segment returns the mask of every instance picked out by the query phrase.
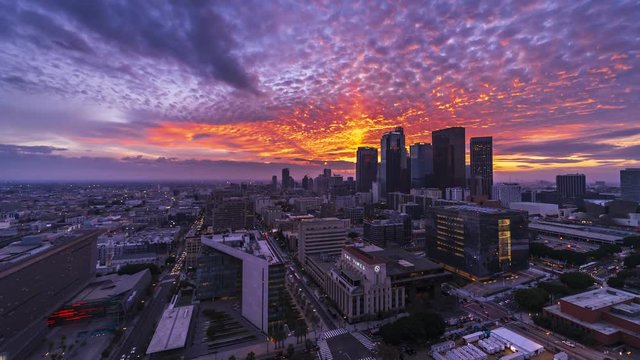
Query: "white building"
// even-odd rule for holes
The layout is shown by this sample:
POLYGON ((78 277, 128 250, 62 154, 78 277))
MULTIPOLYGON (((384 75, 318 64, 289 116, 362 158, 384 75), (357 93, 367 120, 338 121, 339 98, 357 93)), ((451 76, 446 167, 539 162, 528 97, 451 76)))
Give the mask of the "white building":
POLYGON ((250 232, 237 232, 230 234, 202 236, 202 245, 210 247, 220 252, 240 260, 242 264, 241 310, 242 316, 265 333, 269 331, 270 320, 273 320, 275 314, 270 313, 271 309, 279 308, 278 304, 283 300, 279 297, 284 289, 284 279, 285 269, 282 261, 267 240, 262 239, 261 234, 255 230, 250 232))
POLYGON ((300 221, 298 231, 298 259, 302 264, 306 264, 307 257, 315 254, 332 255, 338 255, 344 246, 350 226, 350 219, 326 218, 316 218, 314 219, 304 219, 300 221))
POLYGON ((559 206, 556 204, 541 203, 527 202, 510 202, 508 206, 510 209, 527 211, 529 215, 536 216, 541 216, 545 217, 552 216, 559 217, 559 206))
POLYGON ((522 202, 521 191, 521 186, 517 183, 501 183, 493 185, 492 192, 492 200, 496 200, 500 201, 501 205, 505 207, 509 207, 510 202, 522 202))

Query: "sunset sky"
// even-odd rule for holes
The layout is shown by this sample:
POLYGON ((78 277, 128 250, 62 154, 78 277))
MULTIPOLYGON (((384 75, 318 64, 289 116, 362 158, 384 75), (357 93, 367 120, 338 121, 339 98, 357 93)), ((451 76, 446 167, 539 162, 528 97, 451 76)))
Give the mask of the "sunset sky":
POLYGON ((0 180, 243 179, 267 179, 288 165, 297 181, 305 174, 316 175, 324 166, 344 175, 353 175, 356 147, 379 146, 380 134, 398 125, 404 125, 408 143, 431 140, 431 131, 450 126, 466 126, 468 136, 493 136, 496 180, 550 179, 557 173, 585 172, 589 183, 596 180, 618 181, 621 167, 640 167, 640 4, 636 1, 387 1, 216 1, 211 3, 186 1, 0 1, 0 180))

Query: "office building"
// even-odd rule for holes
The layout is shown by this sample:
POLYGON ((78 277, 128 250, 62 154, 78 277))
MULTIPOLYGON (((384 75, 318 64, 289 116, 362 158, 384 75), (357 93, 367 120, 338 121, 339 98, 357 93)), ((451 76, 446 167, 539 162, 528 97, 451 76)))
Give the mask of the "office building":
POLYGON ((273 175, 272 178, 272 180, 271 185, 273 190, 276 190, 278 186, 277 183, 278 185, 277 175, 273 175))
POLYGON ((366 241, 383 248, 394 246, 401 246, 409 244, 411 240, 412 229, 411 222, 411 218, 406 214, 394 214, 391 218, 385 219, 365 220, 363 226, 363 239, 366 241))
POLYGON ((88 284, 94 276, 97 259, 97 238, 101 231, 82 231, 48 239, 41 237, 29 237, 0 249, 0 319, 0 354, 6 355, 8 359, 24 359, 44 337, 47 330, 47 319, 51 314, 88 284))
POLYGON ((241 312, 243 317, 265 333, 269 331, 270 326, 283 321, 284 311, 282 307, 285 289, 284 280, 286 271, 281 258, 269 242, 257 231, 239 232, 227 234, 202 236, 203 247, 209 248, 198 267, 197 274, 197 289, 199 293, 204 291, 207 295, 198 295, 199 299, 237 296, 241 297, 241 312), (207 254, 213 258, 208 260, 204 258, 207 254), (209 265, 201 265, 207 261, 209 265))
POLYGON ((213 226, 214 230, 225 230, 229 229, 234 230, 253 228, 255 203, 248 199, 237 197, 231 197, 215 203, 212 212, 213 226))
POLYGON ((611 345, 623 343, 635 347, 640 347, 640 297, 636 294, 612 288, 600 288, 562 298, 554 305, 544 308, 544 315, 550 318, 554 326, 565 326, 570 327, 595 340, 601 345, 611 345))
POLYGON ((289 168, 283 168, 282 171, 281 179, 282 183, 281 182, 281 187, 283 191, 288 189, 292 187, 293 179, 291 178, 289 168))
POLYGON ((378 151, 376 148, 368 147, 360 147, 357 149, 356 160, 356 192, 369 192, 372 187, 372 183, 376 181, 378 166, 378 151))
POLYGON ((306 264, 308 256, 319 254, 330 256, 333 255, 338 255, 345 243, 350 226, 350 219, 326 218, 318 218, 316 219, 302 219, 298 225, 298 259, 302 264, 306 264))
POLYGON ((511 202, 522 202, 521 190, 521 186, 517 183, 500 183, 492 186, 492 200, 498 200, 503 207, 508 207, 511 202))
POLYGON ((492 137, 474 137, 470 139, 470 187, 472 196, 485 196, 490 199, 493 183, 493 168, 492 137))
POLYGON ((406 307, 420 300, 428 299, 439 296, 441 283, 450 279, 450 275, 445 271, 443 267, 427 259, 415 256, 410 253, 400 249, 382 249, 376 246, 371 245, 364 247, 355 247, 349 246, 344 248, 338 261, 326 277, 326 292, 328 296, 336 305, 342 314, 350 323, 394 315, 404 311, 406 307))
POLYGON ((429 143, 416 143, 410 146, 410 164, 411 184, 411 188, 425 188, 432 186, 433 176, 433 146, 429 143))
POLYGON ((446 188, 445 191, 445 198, 446 200, 459 201, 464 201, 466 197, 465 196, 465 188, 456 187, 454 188, 446 188))
POLYGON ((435 186, 441 189, 452 187, 466 187, 465 144, 465 128, 461 127, 452 127, 432 132, 433 155, 433 159, 435 186))
POLYGON ((444 264, 445 268, 462 276, 475 281, 490 278, 499 274, 512 272, 528 268, 528 237, 527 216, 526 212, 507 210, 466 205, 453 206, 432 208, 429 215, 429 225, 427 229, 427 249, 429 257, 444 264))
POLYGON ((388 193, 393 192, 401 192, 408 193, 410 185, 409 171, 404 132, 402 127, 396 127, 393 131, 385 133, 381 139, 381 156, 380 171, 378 174, 378 180, 380 184, 380 196, 385 198, 388 193))
POLYGON ((584 174, 569 174, 565 175, 556 175, 556 183, 557 189, 563 199, 574 199, 581 198, 586 192, 586 179, 584 174))
POLYGON ((640 168, 629 168, 620 171, 621 195, 622 199, 627 200, 638 202, 640 203, 640 168))

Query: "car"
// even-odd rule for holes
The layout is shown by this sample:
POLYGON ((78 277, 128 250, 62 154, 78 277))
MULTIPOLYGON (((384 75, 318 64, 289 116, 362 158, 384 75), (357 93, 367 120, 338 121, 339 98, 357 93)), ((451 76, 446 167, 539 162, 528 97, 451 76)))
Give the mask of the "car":
POLYGON ((565 340, 561 342, 564 344, 565 344, 565 345, 570 347, 572 348, 576 347, 574 346, 576 345, 568 341, 565 340))

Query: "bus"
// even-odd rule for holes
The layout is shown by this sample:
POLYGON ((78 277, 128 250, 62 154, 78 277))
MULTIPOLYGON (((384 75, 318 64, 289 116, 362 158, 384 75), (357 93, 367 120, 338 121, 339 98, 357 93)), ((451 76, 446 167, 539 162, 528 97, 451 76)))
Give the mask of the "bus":
POLYGON ((591 262, 586 264, 585 264, 579 267, 578 269, 581 271, 586 271, 594 267, 599 263, 595 262, 591 262))

